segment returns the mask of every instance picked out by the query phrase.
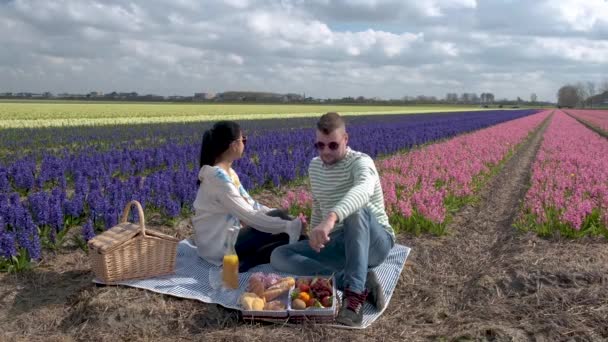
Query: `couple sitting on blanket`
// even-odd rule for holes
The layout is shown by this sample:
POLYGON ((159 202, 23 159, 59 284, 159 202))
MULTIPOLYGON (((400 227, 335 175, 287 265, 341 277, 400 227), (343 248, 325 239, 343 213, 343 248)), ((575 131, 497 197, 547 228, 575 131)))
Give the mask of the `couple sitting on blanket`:
POLYGON ((197 250, 200 257, 217 265, 221 265, 224 249, 224 242, 228 228, 235 226, 240 228, 236 244, 236 251, 240 261, 240 271, 245 271, 256 265, 269 262, 276 270, 297 275, 321 275, 336 274, 336 287, 344 291, 343 302, 337 317, 338 322, 348 325, 360 325, 362 321, 363 305, 366 300, 382 310, 386 302, 377 275, 369 269, 382 263, 395 243, 395 236, 385 211, 380 179, 373 160, 367 155, 350 149, 344 121, 339 114, 331 112, 321 116, 317 124, 315 147, 320 154, 311 161, 308 171, 313 201, 311 229, 307 237, 300 234, 305 224, 305 219, 289 217, 286 212, 269 208, 255 201, 243 187, 231 165, 242 156, 247 139, 238 125, 228 121, 218 122, 204 134, 201 151, 198 192, 194 203, 195 213, 193 220, 197 250))

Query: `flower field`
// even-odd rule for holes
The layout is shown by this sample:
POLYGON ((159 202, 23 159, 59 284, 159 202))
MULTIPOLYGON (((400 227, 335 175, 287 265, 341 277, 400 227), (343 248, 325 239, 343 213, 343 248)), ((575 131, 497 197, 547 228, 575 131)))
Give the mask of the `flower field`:
MULTIPOLYGON (((549 110, 540 113, 504 123, 421 148, 405 154, 401 154, 381 160, 377 164, 385 197, 385 205, 393 226, 398 230, 408 230, 418 234, 423 231, 441 234, 445 232, 445 227, 451 212, 455 212, 472 196, 482 180, 483 175, 487 175, 535 129, 550 115, 549 110)), ((288 208, 294 206, 299 210, 303 208, 310 210, 311 200, 310 195, 304 192, 288 193, 283 205, 288 208)))
MULTIPOLYGON (((5 152, 0 159, 0 257, 5 265, 40 258, 43 249, 59 249, 66 241, 68 232, 77 229, 72 238, 80 246, 97 233, 116 224, 124 204, 133 199, 139 200, 148 212, 157 213, 167 225, 190 215, 195 194, 201 134, 208 124, 199 123, 190 125, 181 124, 54 128, 0 131, 4 138, 0 147, 5 152)), ((348 117, 350 147, 376 158, 390 221, 399 232, 444 234, 453 215, 465 204, 475 200, 478 191, 520 144, 550 116, 551 111, 520 110, 348 117)), ((533 179, 518 226, 547 235, 558 229, 565 235, 573 236, 606 231, 607 209, 606 158, 593 158, 599 155, 607 155, 607 141, 562 112, 556 112, 547 130, 533 170, 533 179)), ((304 185, 308 163, 314 156, 314 117, 288 120, 241 121, 245 132, 249 138, 245 156, 234 165, 245 187, 252 190, 304 185)), ((281 204, 293 213, 303 211, 310 215, 311 197, 305 190, 296 192, 288 191, 281 204)))
MULTIPOLYGON (((397 115, 347 116, 350 147, 373 156, 380 175, 389 219, 397 234, 397 243, 413 247, 386 312, 370 333, 396 341, 405 337, 399 332, 386 336, 395 326, 412 331, 424 326, 440 312, 461 321, 440 320, 427 327, 428 336, 437 337, 437 330, 456 323, 470 329, 469 322, 481 322, 481 337, 505 337, 499 329, 488 334, 488 323, 518 328, 522 320, 533 325, 524 337, 557 325, 547 340, 560 340, 582 325, 588 336, 604 338, 599 332, 605 317, 604 277, 606 261, 608 164, 608 140, 573 118, 578 111, 509 110, 397 115), (566 311, 564 301, 581 312, 566 311)), ((187 338, 216 329, 222 340, 234 339, 235 330, 265 338, 278 329, 299 336, 326 328, 261 326, 243 322, 241 318, 218 307, 120 286, 94 287, 85 241, 115 224, 126 201, 137 198, 145 207, 148 227, 182 238, 192 237, 191 206, 195 193, 201 135, 209 122, 103 126, 0 129, 0 289, 4 295, 0 314, 11 336, 60 336, 64 339, 96 340, 114 336, 116 331, 129 331, 128 339, 154 338, 179 334, 187 338)), ((256 200, 310 216, 312 199, 306 185, 307 164, 317 153, 313 146, 315 117, 240 121, 248 140, 245 156, 233 166, 256 200)), ((330 339, 343 331, 324 330, 330 339)))
MULTIPOLYGON (((84 136, 70 128, 65 128, 65 135, 58 129, 50 129, 46 136, 50 145, 52 137, 63 143, 63 148, 44 148, 44 140, 38 140, 39 148, 32 143, 21 145, 22 153, 7 154, 0 166, 0 252, 6 260, 25 254, 36 260, 44 247, 57 248, 64 243, 67 232, 73 227, 82 227, 79 244, 82 244, 95 233, 116 224, 123 206, 131 199, 139 200, 147 211, 156 212, 169 222, 189 214, 196 191, 196 178, 198 167, 199 140, 205 126, 179 125, 157 130, 118 127, 117 132, 88 130, 84 136), (137 141, 154 137, 157 142, 148 146, 137 141)), ((420 145, 491 126, 523 117, 538 118, 534 110, 511 111, 457 112, 453 113, 374 117, 356 117, 349 121, 350 144, 353 149, 365 152, 375 158, 385 156, 420 145)), ((249 137, 246 156, 234 164, 244 186, 250 189, 278 186, 304 178, 309 161, 316 153, 313 147, 314 133, 313 122, 275 122, 274 126, 243 122, 245 132, 249 137)), ((3 140, 4 148, 15 152, 20 150, 13 140, 3 140)), ((390 202, 389 207, 393 212, 395 203, 390 202)))
MULTIPOLYGON (((536 231, 542 235, 551 235, 557 232, 564 236, 579 236, 587 234, 608 236, 608 141, 563 112, 557 112, 544 135, 544 139, 533 167, 532 184, 526 196, 523 212, 518 225, 523 228, 536 231)), ((575 115, 587 119, 594 117, 579 111, 575 115)))
MULTIPOLYGON (((39 159, 44 154, 73 154, 83 151, 104 151, 141 149, 171 145, 181 145, 198 144, 203 131, 210 127, 211 123, 205 121, 192 123, 138 124, 106 126, 57 127, 0 129, 0 164, 7 164, 19 158, 32 157, 39 159)), ((460 112, 397 115, 391 114, 366 116, 362 115, 346 117, 349 125, 364 126, 370 123, 378 125, 402 122, 424 126, 425 132, 439 125, 450 125, 458 121, 467 120, 470 129, 476 129, 499 122, 502 113, 506 115, 504 121, 530 111, 480 111, 478 112, 460 112)), ((285 120, 268 119, 246 120, 238 120, 250 136, 263 134, 270 131, 290 132, 296 129, 310 130, 315 125, 316 117, 304 117, 285 120)), ((408 132, 408 135, 415 135, 422 140, 418 132, 408 132)), ((453 132, 459 132, 458 126, 453 132)))
POLYGON ((175 103, 145 103, 95 102, 90 101, 84 102, 71 101, 67 102, 49 101, 0 101, 2 108, 0 112, 0 128, 37 128, 58 126, 123 125, 136 123, 140 124, 149 123, 170 123, 175 122, 190 123, 216 120, 218 116, 234 120, 255 120, 262 119, 314 117, 323 112, 331 110, 350 115, 359 115, 388 113, 396 114, 459 111, 481 110, 477 107, 456 105, 396 106, 331 105, 293 105, 273 104, 269 105, 189 103, 185 104, 175 103))
POLYGON ((568 113, 581 120, 586 122, 592 126, 596 127, 607 133, 608 133, 608 111, 604 110, 601 111, 597 110, 568 110, 568 113))

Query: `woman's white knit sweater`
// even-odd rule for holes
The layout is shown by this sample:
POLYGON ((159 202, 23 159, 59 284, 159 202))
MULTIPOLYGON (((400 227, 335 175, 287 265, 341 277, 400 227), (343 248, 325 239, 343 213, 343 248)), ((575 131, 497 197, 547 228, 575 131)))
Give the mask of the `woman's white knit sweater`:
POLYGON ((302 228, 301 220, 297 218, 291 221, 265 215, 271 209, 256 202, 247 192, 240 183, 238 176, 232 168, 229 173, 219 167, 205 165, 200 169, 198 177, 201 182, 194 204, 195 214, 192 220, 195 233, 195 238, 198 254, 202 258, 216 265, 221 265, 225 248, 224 244, 228 228, 235 227, 241 228, 241 223, 261 231, 273 234, 286 233, 290 236, 290 243, 297 242, 302 228))

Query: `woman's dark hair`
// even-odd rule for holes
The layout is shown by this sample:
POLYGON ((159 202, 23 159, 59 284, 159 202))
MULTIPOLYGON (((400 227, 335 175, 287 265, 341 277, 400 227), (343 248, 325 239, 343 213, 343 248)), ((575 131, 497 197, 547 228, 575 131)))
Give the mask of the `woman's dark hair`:
POLYGON ((239 138, 241 134, 241 128, 236 122, 230 121, 220 121, 215 123, 211 129, 205 131, 203 135, 201 148, 199 169, 206 165, 214 166, 217 158, 228 149, 231 143, 239 138))

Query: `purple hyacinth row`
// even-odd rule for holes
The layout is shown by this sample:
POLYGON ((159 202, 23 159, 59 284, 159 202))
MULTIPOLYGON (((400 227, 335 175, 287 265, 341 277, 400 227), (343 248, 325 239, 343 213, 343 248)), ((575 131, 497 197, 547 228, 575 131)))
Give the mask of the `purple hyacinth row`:
MULTIPOLYGON (((83 224, 83 233, 85 240, 93 236, 95 229, 109 228, 117 223, 125 204, 134 199, 139 201, 148 210, 158 211, 166 218, 178 218, 184 209, 189 211, 195 196, 200 147, 199 142, 202 130, 190 137, 182 137, 184 144, 170 142, 147 148, 136 147, 105 150, 98 149, 98 141, 92 141, 89 147, 84 141, 75 153, 67 149, 37 155, 33 153, 0 167, 0 253, 5 256, 14 255, 19 247, 26 248, 33 259, 40 255, 40 244, 37 227, 50 227, 50 235, 58 233, 74 224, 83 224)), ((420 115, 389 116, 363 121, 356 119, 349 123, 350 147, 365 152, 374 157, 391 154, 403 149, 534 114, 534 110, 521 110, 420 115)), ((245 187, 251 189, 268 184, 276 186, 305 176, 310 159, 316 155, 313 145, 315 130, 311 128, 290 128, 289 120, 282 120, 283 127, 254 129, 250 123, 244 122, 243 126, 249 138, 246 155, 234 165, 245 187)), ((171 131, 172 137, 155 137, 169 141, 179 140, 179 133, 171 131)))

